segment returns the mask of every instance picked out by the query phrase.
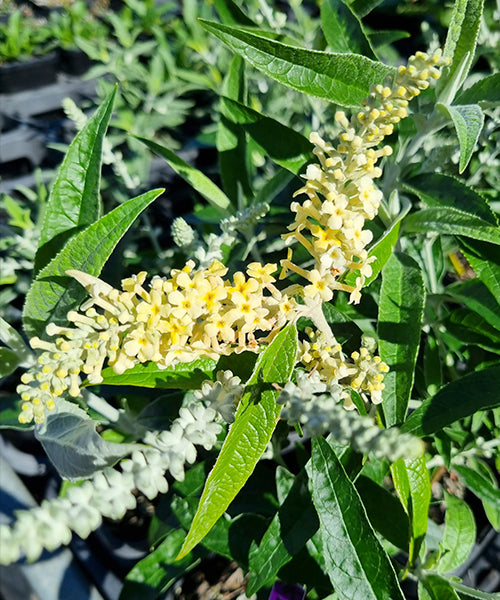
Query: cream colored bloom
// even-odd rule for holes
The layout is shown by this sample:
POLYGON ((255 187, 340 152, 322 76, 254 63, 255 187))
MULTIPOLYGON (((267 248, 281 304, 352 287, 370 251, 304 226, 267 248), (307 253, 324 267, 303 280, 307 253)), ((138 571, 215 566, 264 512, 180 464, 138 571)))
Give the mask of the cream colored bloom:
MULTIPOLYGON (((375 218, 382 199, 382 193, 375 187, 374 180, 382 175, 382 170, 376 164, 379 159, 392 153, 390 146, 374 149, 385 137, 393 132, 394 124, 408 115, 407 106, 409 101, 429 86, 429 80, 439 77, 439 67, 447 63, 438 51, 431 56, 420 52, 409 59, 408 67, 400 67, 393 82, 372 87, 368 98, 364 101, 362 110, 349 119, 343 111, 337 111, 335 119, 340 128, 339 138, 336 146, 325 141, 314 131, 310 136, 310 140, 315 146, 313 151, 318 160, 317 164, 308 165, 304 176, 306 183, 296 194, 304 194, 308 197, 303 203, 293 202, 290 209, 295 215, 294 221, 289 227, 290 232, 283 236, 290 245, 294 241, 301 244, 315 261, 313 271, 318 272, 329 290, 342 289, 350 293, 350 302, 357 303, 361 297, 361 290, 366 274, 362 273, 354 287, 338 283, 337 279, 347 271, 355 272, 366 265, 367 253, 366 248, 372 240, 372 234, 365 226, 366 221, 375 218)), ((303 289, 309 298, 315 287, 323 299, 329 296, 316 280, 310 284, 303 289)), ((283 272, 290 270, 302 275, 303 270, 293 263, 290 255, 282 264, 283 272)))

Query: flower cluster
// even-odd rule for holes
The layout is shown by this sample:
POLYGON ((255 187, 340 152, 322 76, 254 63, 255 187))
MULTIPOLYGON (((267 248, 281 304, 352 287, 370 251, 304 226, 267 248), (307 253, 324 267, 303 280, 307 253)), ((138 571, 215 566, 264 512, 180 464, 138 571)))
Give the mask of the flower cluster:
POLYGON ((102 523, 102 516, 113 519, 121 519, 127 510, 135 508, 137 499, 133 491, 138 490, 150 499, 169 490, 165 474, 169 470, 173 477, 181 482, 184 478, 184 465, 196 461, 196 444, 208 449, 213 447, 222 428, 215 420, 216 411, 198 404, 181 408, 178 418, 174 421, 170 430, 161 432, 148 432, 144 440, 147 445, 143 450, 133 452, 131 457, 120 462, 119 469, 110 467, 96 473, 82 484, 69 488, 65 496, 43 501, 40 506, 30 510, 17 511, 14 525, 0 524, 0 564, 8 564, 18 560, 23 554, 31 561, 37 560, 44 548, 52 551, 63 544, 69 544, 72 530, 84 539, 102 523))
POLYGON ((381 176, 382 170, 375 165, 379 159, 392 153, 391 146, 374 149, 384 138, 393 132, 394 125, 407 115, 408 102, 429 86, 429 81, 440 76, 439 67, 449 62, 441 56, 440 50, 431 55, 421 52, 410 58, 408 66, 399 67, 393 84, 372 86, 369 97, 364 101, 362 110, 348 119, 343 111, 337 111, 335 118, 342 131, 337 146, 327 143, 316 133, 311 133, 310 140, 315 146, 314 152, 320 163, 308 165, 305 176, 306 184, 296 194, 305 194, 308 199, 301 203, 295 202, 290 207, 296 218, 284 236, 288 243, 299 242, 314 259, 314 267, 309 272, 293 263, 291 248, 287 259, 282 261, 283 278, 290 269, 310 282, 303 290, 306 298, 319 294, 324 301, 330 301, 334 290, 350 291, 350 302, 358 303, 361 296, 360 291, 372 271, 370 264, 374 258, 368 256, 366 248, 372 239, 371 231, 364 224, 376 216, 383 195, 375 186, 373 180, 381 176), (345 273, 357 273, 355 287, 338 280, 345 273))
POLYGON ((296 384, 292 382, 286 383, 276 402, 284 405, 280 416, 292 425, 299 423, 307 435, 314 436, 330 433, 338 444, 348 446, 363 454, 368 454, 376 458, 395 461, 401 458, 410 458, 420 456, 423 450, 423 441, 411 435, 400 433, 398 429, 382 429, 368 416, 362 416, 355 412, 346 411, 341 403, 345 388, 337 383, 324 383, 317 372, 309 374, 298 372, 296 384))
POLYGON ((379 404, 382 400, 383 380, 384 374, 388 372, 389 368, 378 356, 372 356, 366 348, 362 347, 359 352, 352 352, 351 357, 352 361, 348 361, 339 343, 334 343, 322 332, 315 332, 310 328, 305 330, 311 340, 300 341, 298 361, 305 367, 307 371, 314 372, 319 376, 320 380, 328 385, 340 384, 339 397, 343 399, 345 409, 355 409, 349 391, 349 387, 362 395, 363 401, 368 402, 368 394, 372 404, 379 404))
POLYGON ((123 281, 121 290, 115 289, 98 278, 76 271, 68 272, 85 286, 91 297, 78 311, 70 311, 67 316, 73 327, 60 327, 50 323, 46 329, 48 335, 56 338, 53 342, 35 338, 31 340, 32 347, 43 350, 38 359, 38 365, 24 374, 18 390, 23 401, 20 422, 43 422, 45 411, 55 408, 55 399, 66 391, 75 398, 80 394, 81 374, 85 375, 93 385, 102 381, 101 371, 106 361, 118 374, 138 364, 153 361, 162 369, 179 362, 189 362, 201 357, 216 358, 236 352, 259 350, 260 335, 278 330, 295 315, 296 301, 274 287, 276 265, 255 263, 248 264, 247 275, 237 271, 231 279, 224 279, 228 269, 216 261, 207 269, 194 270, 194 263, 190 260, 182 270, 173 270, 169 279, 153 277, 148 290, 144 287, 146 276, 145 271, 123 281))

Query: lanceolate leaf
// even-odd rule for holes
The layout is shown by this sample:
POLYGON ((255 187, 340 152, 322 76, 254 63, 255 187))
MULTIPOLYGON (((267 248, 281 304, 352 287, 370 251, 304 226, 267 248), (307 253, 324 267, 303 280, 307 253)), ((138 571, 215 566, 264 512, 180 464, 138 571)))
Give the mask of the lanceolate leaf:
POLYGON ((466 308, 460 308, 451 312, 449 316, 442 322, 447 331, 457 339, 467 344, 474 344, 493 352, 500 353, 500 332, 491 326, 487 320, 479 314, 466 308))
POLYGON ((457 235, 482 241, 490 242, 494 244, 500 244, 500 229, 497 225, 493 225, 482 219, 452 208, 430 208, 421 210, 407 216, 404 222, 404 227, 407 232, 412 232, 423 233, 434 232, 451 235, 457 235))
POLYGON ((500 331, 500 294, 494 296, 482 281, 477 278, 459 282, 446 287, 446 293, 459 303, 463 303, 469 308, 473 310, 487 320, 488 324, 500 331))
POLYGON ((185 556, 207 533, 223 513, 250 476, 267 445, 276 426, 281 408, 275 401, 279 392, 270 384, 274 382, 284 383, 289 380, 296 359, 297 345, 297 332, 292 324, 281 331, 262 354, 246 386, 244 395, 236 412, 235 421, 231 427, 217 461, 206 482, 197 512, 178 558, 185 556))
POLYGON ((456 0, 448 32, 444 50, 444 56, 451 58, 452 62, 448 70, 450 72, 444 74, 445 81, 451 79, 463 62, 465 63, 460 79, 464 82, 474 58, 476 44, 480 26, 483 8, 484 0, 456 0))
POLYGON ((471 266, 479 279, 483 282, 495 298, 500 298, 500 247, 482 242, 467 240, 460 240, 462 250, 471 266))
POLYGON ((352 53, 363 55, 376 60, 376 57, 359 19, 348 4, 342 0, 324 0, 321 6, 321 18, 322 28, 331 51, 333 52, 352 53))
POLYGON ((222 40, 230 49, 244 57, 250 64, 281 83, 305 93, 323 98, 343 106, 358 106, 364 97, 368 95, 370 84, 383 83, 387 75, 392 74, 394 70, 380 63, 356 54, 329 53, 299 48, 281 43, 243 29, 224 25, 200 19, 203 26, 222 40))
POLYGON ((458 420, 471 415, 480 410, 484 410, 500 406, 500 366, 492 366, 465 376, 444 386, 436 395, 427 400, 407 418, 401 427, 401 431, 422 437, 435 433, 458 420))
POLYGON ((287 497, 265 533, 257 550, 251 554, 249 567, 252 572, 250 576, 246 592, 248 596, 256 592, 265 585, 273 582, 280 568, 294 557, 306 543, 317 531, 319 524, 318 518, 311 499, 310 493, 307 487, 307 477, 305 471, 301 471, 295 478, 293 485, 287 497))
POLYGON ((312 151, 313 146, 304 136, 279 122, 233 100, 226 98, 224 99, 226 115, 230 115, 232 120, 242 126, 247 132, 264 150, 274 162, 296 174, 303 169, 305 163, 314 158, 312 151))
POLYGON ((395 253, 388 260, 383 271, 379 307, 378 333, 380 338, 379 349, 382 360, 389 366, 390 370, 384 377, 383 410, 387 428, 404 421, 413 383, 416 360, 419 346, 424 303, 424 285, 421 270, 415 261, 405 254, 395 253))
POLYGON ((383 2, 383 0, 354 0, 350 3, 350 7, 356 15, 360 18, 362 18, 367 15, 375 8, 383 2))
POLYGON ((121 385, 163 389, 199 389, 203 381, 211 378, 217 363, 214 359, 198 359, 188 363, 181 363, 161 369, 154 363, 139 364, 121 374, 116 374, 111 367, 103 369, 102 374, 103 380, 101 385, 121 385))
POLYGON ((492 210, 485 198, 457 178, 437 173, 425 173, 409 180, 408 184, 404 185, 405 189, 413 193, 430 208, 441 207, 459 211, 481 219, 491 225, 498 225, 498 218, 492 210))
POLYGON ((441 554, 437 567, 438 572, 443 573, 447 573, 457 568, 467 560, 476 540, 476 528, 474 516, 472 511, 466 503, 460 499, 450 494, 445 491, 446 508, 445 521, 445 526, 442 543, 441 554))
POLYGON ((427 531, 428 512, 431 498, 431 487, 429 473, 425 463, 425 458, 422 456, 416 459, 400 459, 391 465, 391 471, 396 492, 409 518, 410 532, 409 565, 413 565, 418 556, 419 550, 427 531))
POLYGON ((239 25, 253 27, 258 25, 252 21, 236 4, 233 0, 214 0, 215 7, 223 23, 233 25, 239 25))
POLYGON ((484 124, 484 115, 479 105, 475 104, 451 106, 440 104, 437 107, 448 114, 454 125, 460 145, 460 157, 459 172, 462 173, 467 167, 484 124))
POLYGON ((500 489, 497 487, 481 473, 471 468, 464 465, 453 465, 453 469, 459 474, 464 481, 466 486, 477 496, 482 500, 489 503, 498 510, 500 510, 500 489))
POLYGON ((204 198, 223 215, 227 215, 231 204, 229 199, 223 191, 204 174, 184 161, 171 150, 145 138, 136 137, 154 152, 165 159, 175 172, 185 180, 204 198))
POLYGON ((47 324, 51 322, 62 325, 67 323, 66 314, 86 297, 87 293, 77 281, 65 274, 70 269, 81 270, 97 277, 104 264, 118 242, 141 212, 163 192, 163 190, 153 190, 122 204, 70 239, 59 253, 38 275, 27 295, 23 313, 24 329, 29 337, 42 335, 47 324))
POLYGON ((320 437, 312 439, 312 459, 306 468, 309 476, 313 500, 320 522, 320 531, 323 543, 323 552, 328 574, 340 600, 351 600, 356 597, 365 600, 403 600, 403 596, 390 560, 380 544, 367 518, 361 501, 352 483, 347 476, 335 453, 326 440, 320 437))
POLYGON ((102 150, 102 144, 112 112, 116 89, 115 88, 72 142, 60 167, 45 210, 35 261, 34 271, 36 275, 62 248, 67 240, 78 231, 94 222, 99 218, 101 210, 99 191, 102 150))
POLYGON ((397 497, 386 489, 368 477, 361 474, 356 480, 356 488, 361 498, 371 524, 380 534, 390 542, 405 552, 409 550, 410 529, 408 516, 403 509, 401 504, 397 497))
POLYGON ((483 102, 488 103, 500 103, 500 72, 498 72, 483 78, 478 81, 461 93, 456 102, 461 105, 466 104, 474 104, 483 102))
POLYGON ((248 171, 247 156, 247 140, 245 131, 238 123, 233 120, 230 112, 226 110, 226 96, 242 103, 246 101, 245 61, 237 55, 232 58, 230 67, 223 84, 223 96, 220 101, 220 118, 217 129, 216 143, 218 152, 220 174, 224 191, 231 200, 234 207, 245 205, 252 194, 248 171))
POLYGON ((171 531, 168 535, 156 549, 136 564, 127 575, 124 584, 119 600, 155 600, 172 585, 200 562, 200 558, 191 555, 178 562, 174 560, 185 537, 185 531, 181 528, 171 531))

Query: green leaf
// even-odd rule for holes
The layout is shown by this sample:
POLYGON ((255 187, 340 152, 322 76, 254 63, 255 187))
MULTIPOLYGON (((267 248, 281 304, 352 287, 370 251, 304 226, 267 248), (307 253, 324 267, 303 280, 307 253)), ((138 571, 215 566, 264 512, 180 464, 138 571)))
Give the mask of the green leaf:
POLYGON ((306 469, 308 473, 313 500, 320 522, 320 531, 323 543, 323 552, 328 574, 340 600, 351 600, 356 597, 365 600, 403 600, 403 596, 390 560, 382 548, 368 520, 360 498, 346 474, 335 453, 326 440, 318 436, 312 440, 312 458, 306 469))
POLYGON ((281 408, 275 401, 279 392, 271 386, 272 382, 283 384, 289 380, 295 363, 297 350, 297 331, 293 325, 289 325, 280 332, 260 357, 253 373, 246 386, 244 395, 239 405, 232 425, 213 469, 207 479, 197 512, 178 558, 185 556, 208 532, 223 513, 250 476, 267 445, 276 426, 281 408))
POLYGON ((481 280, 476 278, 446 286, 446 294, 452 297, 457 303, 461 303, 477 313, 486 319, 488 324, 500 331, 500 305, 498 301, 500 294, 495 297, 481 280))
POLYGON ((247 98, 245 72, 245 61, 238 55, 233 57, 222 87, 222 96, 220 102, 220 117, 217 129, 216 143, 218 154, 219 168, 224 191, 231 200, 234 207, 246 205, 252 194, 248 171, 247 154, 248 150, 245 130, 236 122, 232 120, 231 113, 226 110, 226 97, 244 103, 247 98))
POLYGON ((332 52, 351 53, 363 55, 375 60, 377 58, 365 33, 362 25, 359 19, 350 7, 342 0, 324 0, 321 6, 321 24, 325 37, 332 52))
POLYGON ((475 312, 473 312, 466 308, 460 308, 451 312, 449 316, 442 322, 448 332, 457 339, 466 344, 476 345, 492 352, 500 353, 500 332, 491 326, 486 319, 475 312))
POLYGON ((393 494, 377 483, 365 475, 360 475, 356 480, 356 488, 361 498, 371 524, 382 536, 394 545, 405 552, 409 551, 409 523, 408 516, 403 509, 401 504, 393 494))
POLYGON ((459 211, 481 219, 491 225, 498 225, 498 218, 492 210, 486 199, 457 178, 437 173, 425 173, 410 179, 404 188, 418 196, 418 198, 430 208, 436 208, 441 207, 459 211))
POLYGON ((424 574, 418 583, 418 596, 419 600, 460 600, 449 581, 441 576, 436 574, 424 574))
POLYGON ((500 366, 492 366, 476 372, 469 374, 458 380, 451 382, 445 386, 433 397, 424 401, 421 406, 412 413, 401 427, 401 431, 421 437, 431 435, 436 432, 462 418, 473 415, 476 411, 494 408, 500 405, 500 366))
POLYGON ((463 82, 467 76, 474 59, 475 50, 482 16, 484 0, 456 0, 454 6, 451 21, 449 26, 443 54, 452 60, 451 66, 447 68, 443 74, 443 81, 445 82, 453 78, 458 68, 462 69, 458 83, 463 82))
POLYGON ((0 378, 8 375, 14 372, 19 365, 20 364, 20 360, 18 356, 14 351, 4 347, 0 347, 0 378))
POLYGON ((276 163, 295 174, 301 172, 305 164, 315 157, 312 153, 313 145, 301 134, 271 118, 229 98, 225 98, 225 112, 232 120, 242 126, 245 130, 263 149, 268 156, 276 163))
POLYGON ((441 553, 437 567, 437 571, 441 573, 447 573, 454 570, 466 561, 476 541, 476 527, 473 512, 465 502, 445 491, 446 510, 445 519, 445 527, 442 542, 441 553))
POLYGON ((165 159, 175 172, 191 185, 209 204, 218 210, 220 214, 227 216, 231 202, 224 192, 206 176, 201 172, 187 163, 172 151, 150 140, 136 136, 138 140, 144 143, 152 151, 165 159))
POLYGON ((465 237, 488 242, 495 244, 500 244, 500 228, 496 225, 492 225, 480 218, 458 210, 450 208, 430 208, 418 211, 407 216, 404 222, 404 229, 408 232, 422 233, 435 232, 443 234, 464 236, 465 237))
POLYGON ((479 279, 483 282, 495 298, 500 298, 500 247, 491 245, 484 242, 480 242, 468 240, 460 240, 463 253, 479 279))
POLYGON ((466 486, 480 499, 489 503, 498 510, 500 510, 500 489, 492 483, 492 481, 487 478, 476 470, 464 465, 453 465, 453 468, 463 480, 466 486))
POLYGON ((480 590, 471 588, 461 584, 456 578, 451 578, 449 582, 458 594, 460 600, 500 600, 500 593, 494 593, 484 592, 480 590))
POLYGON ((312 502, 310 493, 307 487, 307 477, 304 469, 296 476, 288 495, 266 531, 258 547, 250 556, 249 568, 252 572, 247 585, 246 594, 250 596, 267 584, 272 584, 280 568, 287 563, 304 547, 306 543, 315 533, 319 526, 318 518, 312 502))
MULTIPOLYGON (((217 521, 212 528, 203 539, 203 546, 212 552, 230 559, 232 558, 230 548, 229 531, 233 522, 228 518, 222 518, 217 521)), ((177 496, 172 501, 172 507, 173 513, 177 518, 184 529, 188 529, 191 522, 196 512, 199 499, 196 497, 191 497, 181 498, 177 496)))
POLYGON ((163 190, 153 190, 122 204, 71 238, 59 253, 38 275, 27 294, 23 312, 24 329, 29 337, 43 335, 45 326, 51 322, 61 325, 67 324, 66 313, 81 302, 88 294, 76 280, 67 275, 66 271, 72 269, 81 270, 97 277, 104 264, 118 242, 141 212, 163 192, 163 190))
POLYGON ((120 595, 119 600, 155 600, 181 577, 196 566, 201 560, 190 555, 178 562, 174 560, 185 537, 185 530, 177 529, 170 533, 162 543, 152 552, 136 564, 127 575, 120 595))
POLYGON ((351 9, 360 19, 367 15, 375 8, 379 5, 382 4, 383 0, 353 0, 350 4, 351 9))
MULTIPOLYGON (((188 363, 180 363, 161 369, 154 363, 139 364, 121 374, 116 374, 111 366, 102 370, 103 381, 100 385, 134 386, 161 389, 199 389, 203 381, 212 378, 217 362, 212 359, 198 359, 188 363)), ((83 385, 91 385, 86 381, 83 385)))
POLYGON ((204 20, 200 20, 203 26, 228 45, 231 50, 242 56, 253 66, 283 84, 311 95, 323 98, 343 106, 359 106, 363 98, 367 96, 371 84, 384 83, 386 76, 395 71, 391 68, 362 56, 353 54, 329 53, 299 48, 278 42, 239 28, 227 26, 204 20))
POLYGON ((252 27, 258 26, 231 0, 214 0, 214 4, 217 12, 219 15, 222 22, 231 25, 238 25, 252 27))
POLYGON ((455 128, 459 142, 460 148, 460 155, 459 174, 463 173, 469 163, 476 144, 484 124, 484 115, 480 106, 476 104, 449 106, 440 103, 435 106, 447 114, 451 119, 455 128))
POLYGON ((388 260, 382 273, 382 285, 380 294, 378 328, 380 357, 391 368, 384 378, 383 402, 382 406, 387 428, 404 421, 413 384, 416 359, 420 341, 425 293, 422 273, 417 263, 410 257, 402 253, 395 253, 388 260))
POLYGON ((77 135, 70 146, 60 167, 52 188, 44 213, 35 261, 34 271, 35 275, 59 252, 70 237, 99 218, 101 211, 99 192, 102 151, 103 140, 110 120, 116 91, 116 86, 84 127, 77 135))
POLYGON ((496 104, 500 102, 500 73, 495 73, 481 79, 465 90, 460 94, 455 103, 462 105, 475 104, 483 102, 496 104))
POLYGON ((61 477, 73 481, 90 477, 98 470, 110 465, 139 447, 135 444, 114 443, 106 441, 96 432, 97 422, 88 416, 87 413, 71 402, 65 401, 59 398, 57 412, 48 413, 44 423, 35 428, 35 436, 42 446, 61 477))
POLYGON ((21 334, 17 331, 6 321, 0 316, 0 340, 13 351, 15 352, 19 364, 23 364, 23 366, 30 366, 34 358, 32 351, 26 344, 21 334))
POLYGON ((417 559, 420 547, 426 535, 428 514, 431 497, 431 486, 429 472, 426 466, 424 455, 415 459, 400 459, 391 465, 391 471, 395 490, 409 518, 410 530, 409 563, 411 567, 417 559))
MULTIPOLYGON (((488 463, 487 464, 484 460, 471 458, 469 461, 470 466, 477 472, 481 474, 492 483, 494 488, 498 487, 497 481, 495 473, 488 463)), ((482 502, 485 513, 492 526, 497 532, 500 531, 500 507, 494 503, 493 504, 483 499, 482 502)), ((478 416, 482 415, 478 412, 478 416)))
POLYGON ((381 30, 370 32, 368 35, 370 42, 374 48, 379 48, 384 46, 389 45, 397 41, 411 37, 410 33, 406 31, 398 30, 381 30))

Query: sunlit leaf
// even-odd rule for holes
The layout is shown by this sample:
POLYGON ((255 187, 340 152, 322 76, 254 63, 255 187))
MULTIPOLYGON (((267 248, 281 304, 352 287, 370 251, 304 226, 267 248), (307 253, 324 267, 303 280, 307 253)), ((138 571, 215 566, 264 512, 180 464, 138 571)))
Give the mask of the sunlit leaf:
POLYGON ((113 90, 78 134, 70 146, 57 173, 44 213, 35 261, 34 271, 36 275, 60 250, 71 236, 94 222, 99 218, 101 211, 99 192, 102 151, 102 144, 112 112, 116 89, 113 90))
POLYGON ((383 83, 387 75, 394 72, 392 68, 357 54, 329 53, 295 47, 262 36, 244 29, 224 25, 200 19, 203 26, 228 45, 230 49, 239 54, 253 66, 283 84, 311 95, 320 97, 343 106, 359 106, 363 98, 367 96, 371 84, 383 83))
POLYGON ((410 530, 409 564, 413 565, 417 559, 421 544, 424 540, 427 530, 428 513, 431 497, 431 486, 429 472, 426 465, 424 456, 414 459, 400 459, 391 465, 391 471, 396 492, 409 518, 410 530))
POLYGON ((223 513, 250 476, 267 445, 275 428, 282 407, 276 404, 276 398, 279 392, 271 384, 277 382, 283 384, 289 380, 296 359, 297 347, 297 332, 294 326, 290 325, 280 332, 260 357, 253 373, 246 386, 244 395, 237 410, 235 418, 216 463, 207 480, 198 509, 179 556, 183 557, 204 537, 223 513))
POLYGON ((28 336, 43 336, 46 325, 51 322, 64 326, 67 322, 67 312, 81 302, 88 294, 76 280, 66 274, 67 270, 80 270, 97 277, 118 242, 141 212, 162 193, 161 189, 151 191, 123 203, 91 225, 71 238, 59 253, 38 275, 27 294, 23 312, 23 325, 28 336))
MULTIPOLYGON (((103 378, 101 385, 134 386, 161 389, 199 389, 203 381, 211 379, 217 363, 212 359, 198 359, 188 363, 179 363, 170 366, 165 369, 160 369, 155 363, 151 362, 136 365, 121 374, 114 373, 112 366, 102 370, 101 374, 103 378)), ((89 385, 87 381, 83 385, 89 385)))
POLYGON ((445 519, 445 527, 442 541, 441 554, 437 567, 438 572, 443 573, 449 572, 457 568, 466 561, 476 541, 476 527, 473 513, 469 506, 462 500, 450 494, 445 491, 446 510, 445 519))

